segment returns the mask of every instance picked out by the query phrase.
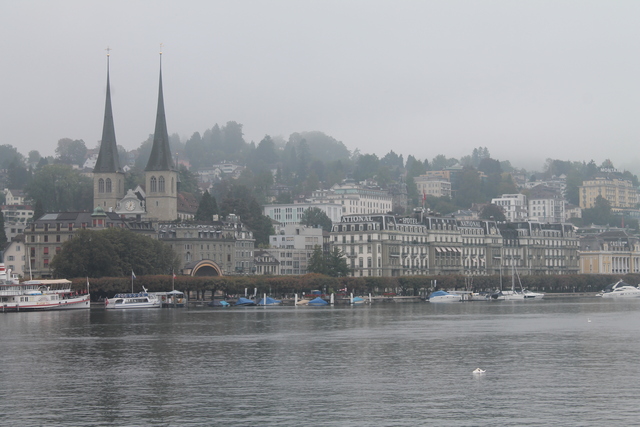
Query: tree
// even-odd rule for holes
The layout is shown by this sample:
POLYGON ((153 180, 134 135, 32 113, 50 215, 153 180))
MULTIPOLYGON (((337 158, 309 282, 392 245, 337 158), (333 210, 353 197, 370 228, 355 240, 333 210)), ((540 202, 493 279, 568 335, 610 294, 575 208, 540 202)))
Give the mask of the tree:
POLYGON ((36 200, 34 210, 33 221, 37 220, 42 217, 45 213, 42 202, 40 200, 36 200))
POLYGON ((331 232, 332 223, 331 219, 326 215, 326 213, 319 208, 315 207, 311 207, 304 211, 302 215, 300 220, 300 224, 311 227, 321 227, 324 231, 331 232))
POLYGON ((64 164, 73 165, 80 165, 84 163, 86 157, 87 149, 84 140, 72 140, 68 138, 63 138, 58 141, 58 145, 55 151, 59 162, 64 164))
POLYGON ((5 226, 4 215, 1 211, 0 214, 0 248, 4 248, 8 240, 5 231, 5 226))
POLYGON ((55 256, 50 265, 56 276, 69 278, 78 277, 120 277, 128 275, 133 270, 142 275, 161 274, 167 274, 179 266, 179 261, 171 247, 160 241, 120 228, 112 228, 100 231, 88 230, 79 230, 72 239, 64 243, 60 253, 55 256))
POLYGON ((28 154, 28 161, 30 165, 37 165, 41 158, 39 151, 35 150, 31 150, 28 154))
POLYGON ((318 245, 316 245, 307 266, 307 271, 310 273, 314 273, 323 274, 327 275, 327 262, 321 247, 318 245))
POLYGON ((51 165, 43 167, 36 172, 32 180, 25 186, 24 191, 31 200, 41 201, 43 208, 46 212, 79 211, 92 210, 93 200, 93 183, 91 179, 82 175, 77 171, 66 165, 51 165))
POLYGON ((198 181, 196 175, 188 170, 185 166, 181 164, 178 168, 178 175, 180 183, 179 186, 179 191, 194 194, 198 194, 199 192, 198 181))
POLYGON ((24 164, 24 157, 18 152, 16 148, 10 145, 0 145, 0 168, 4 169, 9 168, 12 163, 16 161, 16 164, 24 164))
POLYGON ((345 257, 343 257, 341 252, 336 246, 328 254, 324 254, 320 246, 316 246, 313 253, 309 261, 307 269, 309 273, 316 273, 323 274, 334 277, 343 277, 349 275, 349 269, 345 257))
POLYGON ((212 221, 212 217, 218 213, 218 210, 216 200, 210 195, 208 191, 205 191, 200 201, 197 212, 196 211, 195 219, 199 221, 212 221))
POLYGON ((346 260, 339 248, 335 245, 329 253, 327 261, 327 274, 333 277, 346 277, 349 273, 349 268, 346 260))
POLYGON ((480 214, 480 218, 483 219, 488 220, 492 219, 496 221, 507 221, 503 211, 499 205, 493 204, 486 204, 482 209, 480 214))
POLYGON ((8 188, 13 189, 23 189, 25 184, 30 180, 31 174, 29 170, 21 163, 19 163, 17 159, 14 159, 9 167, 8 172, 8 179, 7 184, 8 188))

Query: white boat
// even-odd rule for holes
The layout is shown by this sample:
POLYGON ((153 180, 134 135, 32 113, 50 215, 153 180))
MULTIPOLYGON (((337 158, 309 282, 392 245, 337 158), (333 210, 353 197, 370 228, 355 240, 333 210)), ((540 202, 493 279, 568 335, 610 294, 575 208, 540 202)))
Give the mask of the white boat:
POLYGON ((544 293, 533 292, 525 289, 523 289, 521 281, 516 269, 515 264, 512 267, 512 285, 511 290, 501 290, 491 295, 491 299, 498 300, 512 300, 510 301, 541 299, 544 297, 544 293), (520 290, 516 290, 515 283, 515 278, 517 277, 520 288, 520 290))
POLYGON ((90 295, 88 290, 80 292, 71 290, 71 281, 65 279, 49 280, 32 280, 19 283, 16 276, 11 275, 10 270, 6 271, 4 265, 0 265, 0 311, 6 312, 13 311, 38 311, 55 310, 90 309, 90 295))
POLYGON ((640 297, 640 289, 628 284, 621 280, 613 284, 608 285, 603 291, 601 295, 602 298, 635 298, 640 297))
POLYGON ((462 296, 459 294, 454 294, 441 290, 430 293, 428 300, 431 303, 443 303, 458 302, 462 301, 462 296))
POLYGON ((152 293, 148 293, 146 289, 143 286, 143 292, 137 293, 116 294, 113 298, 109 298, 105 299, 105 309, 139 309, 158 308, 162 307, 162 300, 152 293))

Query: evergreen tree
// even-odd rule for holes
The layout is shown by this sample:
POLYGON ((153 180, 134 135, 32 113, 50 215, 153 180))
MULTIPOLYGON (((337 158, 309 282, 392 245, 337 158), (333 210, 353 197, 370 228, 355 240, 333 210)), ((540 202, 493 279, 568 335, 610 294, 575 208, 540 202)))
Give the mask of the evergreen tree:
POLYGON ((327 261, 322 250, 320 246, 316 245, 313 253, 308 263, 307 270, 309 273, 328 274, 327 269, 327 261))
POLYGON ((215 199, 210 195, 208 191, 205 191, 200 201, 197 212, 196 211, 195 219, 199 221, 212 221, 212 216, 218 213, 217 204, 215 199))
POLYGON ((34 208, 34 212, 33 219, 34 221, 38 219, 44 215, 45 211, 42 202, 38 199, 35 204, 34 208))
POLYGON ((344 277, 348 275, 350 270, 347 264, 346 258, 342 254, 342 253, 338 247, 334 247, 332 251, 328 254, 327 265, 328 275, 335 277, 344 277))
POLYGON ((7 241, 7 237, 5 231, 5 226, 4 215, 1 211, 0 214, 0 248, 2 248, 6 245, 7 241))

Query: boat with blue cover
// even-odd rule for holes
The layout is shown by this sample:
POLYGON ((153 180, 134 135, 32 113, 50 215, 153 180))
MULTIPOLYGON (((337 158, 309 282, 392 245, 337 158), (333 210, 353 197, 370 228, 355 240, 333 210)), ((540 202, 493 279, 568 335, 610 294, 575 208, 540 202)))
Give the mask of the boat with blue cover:
POLYGON ((257 304, 258 305, 266 306, 267 305, 279 305, 283 302, 281 300, 277 300, 273 298, 264 296, 266 297, 260 299, 257 304))
POLYGON ((324 306, 328 305, 328 302, 323 299, 319 297, 317 297, 312 300, 309 301, 307 305, 312 306, 324 306))
POLYGON ((254 306, 257 304, 252 300, 247 298, 241 297, 236 301, 235 306, 254 306))

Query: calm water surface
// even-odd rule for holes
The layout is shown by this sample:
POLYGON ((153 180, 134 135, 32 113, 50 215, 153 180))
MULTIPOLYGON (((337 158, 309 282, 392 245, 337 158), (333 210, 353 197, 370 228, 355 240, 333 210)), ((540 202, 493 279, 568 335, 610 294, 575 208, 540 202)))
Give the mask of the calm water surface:
POLYGON ((440 305, 424 303, 380 303, 362 307, 255 307, 220 309, 171 309, 118 312, 93 309, 87 311, 0 314, 0 425, 90 425, 375 426, 538 426, 542 425, 587 426, 637 425, 640 421, 638 399, 640 395, 639 340, 640 301, 620 302, 575 298, 525 302, 478 302, 440 305), (471 374, 477 366, 487 370, 482 376, 471 374))

